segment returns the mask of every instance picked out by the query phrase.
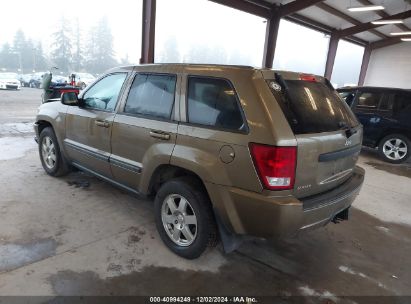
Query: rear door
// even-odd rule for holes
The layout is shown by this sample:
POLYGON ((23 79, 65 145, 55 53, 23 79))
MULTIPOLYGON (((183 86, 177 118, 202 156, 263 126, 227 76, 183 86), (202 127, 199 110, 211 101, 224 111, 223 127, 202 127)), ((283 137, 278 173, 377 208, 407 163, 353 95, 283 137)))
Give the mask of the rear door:
POLYGON ((322 77, 309 75, 283 72, 272 72, 271 79, 266 78, 272 92, 279 103, 295 135, 297 142, 297 161, 295 187, 293 191, 296 197, 304 197, 326 191, 336 187, 344 182, 352 175, 361 147, 362 133, 361 126, 349 107, 340 97, 328 81, 322 77))
POLYGON ((175 107, 180 79, 177 74, 164 74, 143 72, 135 75, 124 104, 114 118, 111 143, 112 151, 110 158, 111 169, 115 180, 122 184, 138 191, 142 177, 145 173, 150 174, 155 168, 153 167, 163 164, 168 164, 175 144, 178 122, 177 111, 175 107))
MULTIPOLYGON (((389 96, 384 94, 381 90, 369 89, 363 89, 358 92, 354 105, 356 115, 360 122, 363 126, 364 138, 364 143, 369 145, 373 145, 377 141, 380 136, 380 131, 379 129, 381 125, 382 115, 385 116, 390 112, 385 110, 380 111, 379 106, 381 104, 389 102, 389 96)), ((382 110, 384 107, 382 105, 382 110)))

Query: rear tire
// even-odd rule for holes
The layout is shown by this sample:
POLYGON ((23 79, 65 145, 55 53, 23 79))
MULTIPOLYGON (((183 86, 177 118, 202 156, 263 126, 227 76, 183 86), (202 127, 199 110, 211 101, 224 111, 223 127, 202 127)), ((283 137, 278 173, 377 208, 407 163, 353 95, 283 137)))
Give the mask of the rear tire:
POLYGON ((41 131, 38 144, 40 159, 43 167, 47 174, 56 177, 65 175, 70 172, 69 166, 67 161, 61 152, 54 130, 50 127, 46 127, 41 131))
POLYGON ((378 151, 381 158, 385 161, 390 163, 397 164, 405 162, 409 158, 411 150, 411 144, 410 140, 406 137, 400 134, 390 134, 392 135, 385 136, 380 142, 378 147, 378 151))
POLYGON ((201 184, 197 182, 193 182, 192 178, 183 177, 170 180, 162 185, 156 195, 154 205, 156 226, 162 240, 169 249, 178 255, 187 259, 193 259, 197 258, 205 251, 208 246, 215 246, 217 243, 217 229, 212 210, 210 201, 201 184))

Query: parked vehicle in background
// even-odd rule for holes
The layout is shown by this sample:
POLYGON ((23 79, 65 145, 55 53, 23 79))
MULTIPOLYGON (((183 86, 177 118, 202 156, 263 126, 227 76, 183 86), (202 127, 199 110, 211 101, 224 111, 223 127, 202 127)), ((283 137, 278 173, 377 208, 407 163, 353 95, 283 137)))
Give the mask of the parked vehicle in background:
POLYGON ((19 79, 18 78, 18 74, 14 73, 0 73, 0 89, 18 90, 21 88, 21 84, 19 79))
POLYGON ((373 148, 377 148, 380 155, 385 161, 392 163, 401 163, 405 161, 409 158, 411 151, 411 90, 377 87, 345 87, 337 90, 341 96, 352 109, 362 124, 364 129, 364 137, 363 144, 373 148))
MULTIPOLYGON (((63 85, 68 83, 68 78, 63 76, 57 75, 52 74, 51 85, 55 86, 56 85, 63 85)), ((42 75, 42 81, 39 87, 43 89, 43 80, 46 73, 42 75)))
POLYGON ((75 72, 71 73, 74 74, 75 74, 76 80, 76 86, 80 87, 82 89, 87 88, 85 87, 92 83, 97 79, 91 74, 87 73, 75 72))
POLYGON ((33 75, 31 74, 24 74, 20 76, 20 80, 22 88, 23 87, 29 87, 30 85, 30 80, 32 79, 33 75))
POLYGON ((45 103, 40 106, 35 125, 40 157, 44 169, 50 176, 59 176, 69 172, 70 166, 78 167, 135 194, 155 197, 154 214, 158 231, 164 243, 175 253, 186 258, 196 258, 210 245, 216 245, 219 233, 225 249, 229 251, 239 236, 247 235, 268 238, 288 235, 348 218, 348 209, 361 189, 365 171, 356 165, 361 148, 362 128, 352 111, 341 99, 327 79, 319 76, 246 67, 214 65, 160 64, 125 67, 113 69, 78 95, 74 93, 64 93, 60 102, 45 103))
POLYGON ((32 88, 41 88, 42 80, 43 75, 47 72, 37 72, 33 74, 32 75, 32 76, 29 83, 29 87, 32 88))

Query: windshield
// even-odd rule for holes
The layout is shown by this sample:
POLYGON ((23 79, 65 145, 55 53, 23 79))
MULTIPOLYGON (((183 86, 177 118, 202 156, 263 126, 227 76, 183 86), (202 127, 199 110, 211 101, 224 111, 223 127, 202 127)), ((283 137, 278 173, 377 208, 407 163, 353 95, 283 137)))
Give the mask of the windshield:
POLYGON ((273 80, 269 80, 268 83, 272 92, 280 104, 295 134, 330 132, 354 127, 358 125, 357 119, 344 101, 342 101, 337 92, 330 86, 323 82, 295 80, 282 80, 280 84, 273 80), (276 85, 282 88, 276 90, 276 85))

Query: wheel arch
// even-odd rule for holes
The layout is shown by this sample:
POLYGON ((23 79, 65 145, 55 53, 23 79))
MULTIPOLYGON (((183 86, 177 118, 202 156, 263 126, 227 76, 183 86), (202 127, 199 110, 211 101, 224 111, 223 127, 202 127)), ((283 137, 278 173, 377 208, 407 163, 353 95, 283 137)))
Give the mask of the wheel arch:
POLYGON ((38 135, 40 135, 43 130, 47 127, 50 127, 54 129, 54 128, 51 122, 47 121, 48 120, 40 119, 42 120, 38 120, 36 123, 38 127, 38 135))
POLYGON ((154 196, 157 192, 161 185, 171 179, 181 177, 187 176, 192 178, 194 183, 195 182, 199 183, 204 191, 209 196, 203 181, 199 175, 192 171, 188 169, 173 165, 167 164, 160 165, 154 170, 149 182, 147 189, 142 190, 149 196, 154 196))

